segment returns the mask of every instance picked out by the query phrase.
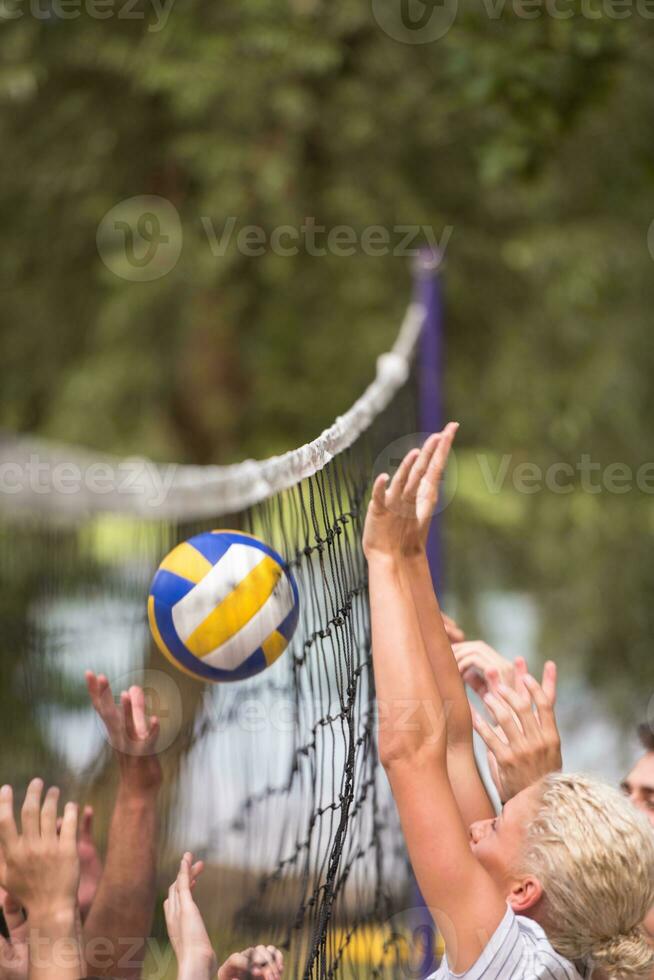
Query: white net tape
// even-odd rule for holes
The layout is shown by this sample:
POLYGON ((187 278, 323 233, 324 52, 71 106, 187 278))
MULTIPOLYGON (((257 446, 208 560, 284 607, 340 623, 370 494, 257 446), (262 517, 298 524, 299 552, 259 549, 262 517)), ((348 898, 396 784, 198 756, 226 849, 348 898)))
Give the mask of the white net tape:
POLYGON ((426 315, 423 306, 410 304, 392 350, 378 357, 375 379, 351 408, 313 441, 287 453, 260 461, 248 460, 229 466, 198 466, 155 463, 143 457, 120 458, 77 447, 48 442, 37 438, 3 434, 0 438, 0 508, 6 514, 41 514, 76 521, 100 512, 121 513, 154 520, 190 520, 240 511, 281 491, 316 473, 337 454, 348 448, 369 427, 407 380, 416 344, 426 315))

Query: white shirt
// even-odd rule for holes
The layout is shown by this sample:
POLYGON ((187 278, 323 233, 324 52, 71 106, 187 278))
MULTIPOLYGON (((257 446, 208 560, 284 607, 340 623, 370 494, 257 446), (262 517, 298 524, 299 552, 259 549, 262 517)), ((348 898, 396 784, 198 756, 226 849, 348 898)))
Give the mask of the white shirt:
POLYGON ((510 907, 477 961, 464 974, 455 974, 450 970, 445 956, 438 970, 428 980, 516 980, 583 980, 572 963, 556 952, 550 943, 543 929, 535 922, 527 918, 515 915, 510 907))

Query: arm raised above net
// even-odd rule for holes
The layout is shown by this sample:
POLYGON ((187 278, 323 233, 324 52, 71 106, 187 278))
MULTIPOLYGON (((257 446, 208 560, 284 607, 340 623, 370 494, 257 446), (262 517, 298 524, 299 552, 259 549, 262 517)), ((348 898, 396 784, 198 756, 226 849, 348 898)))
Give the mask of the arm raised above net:
POLYGON ((416 457, 405 487, 405 505, 402 509, 402 531, 400 537, 400 556, 411 591, 428 660, 442 700, 447 707, 447 759, 451 785, 465 824, 494 816, 495 812, 478 771, 474 753, 472 715, 465 688, 445 629, 426 554, 426 546, 430 523, 438 503, 439 491, 448 457, 458 426, 451 422, 444 430, 429 437, 416 457))
MULTIPOLYGON (((413 867, 423 895, 443 934, 451 966, 457 973, 467 970, 478 958, 486 940, 495 932, 507 909, 500 892, 470 850, 467 831, 448 776, 448 756, 445 718, 448 706, 443 702, 424 643, 407 570, 401 551, 403 495, 418 454, 413 451, 403 461, 389 489, 385 490, 386 476, 376 481, 364 531, 364 549, 368 560, 372 622, 373 660, 378 701, 380 705, 379 751, 394 794, 413 867)), ((447 642, 441 618, 437 627, 447 642)))

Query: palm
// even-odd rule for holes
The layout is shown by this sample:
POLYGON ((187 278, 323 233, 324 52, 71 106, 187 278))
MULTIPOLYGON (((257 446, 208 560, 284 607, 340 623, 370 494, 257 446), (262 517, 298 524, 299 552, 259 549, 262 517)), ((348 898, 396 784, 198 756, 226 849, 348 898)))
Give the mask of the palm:
POLYGON ((440 485, 450 449, 458 427, 457 423, 451 423, 440 433, 435 433, 427 439, 421 450, 411 450, 402 461, 389 486, 387 474, 380 475, 375 482, 364 531, 363 545, 365 554, 369 557, 374 552, 389 554, 396 553, 412 554, 424 550, 431 520, 437 506, 440 485))

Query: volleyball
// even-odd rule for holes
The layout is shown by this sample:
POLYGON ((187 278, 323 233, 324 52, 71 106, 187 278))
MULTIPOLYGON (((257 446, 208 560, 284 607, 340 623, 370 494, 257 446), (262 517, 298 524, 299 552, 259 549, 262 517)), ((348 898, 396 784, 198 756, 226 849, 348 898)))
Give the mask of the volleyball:
POLYGON ((153 579, 148 600, 148 618, 154 639, 161 652, 180 670, 196 679, 218 682, 242 680, 263 671, 279 658, 291 639, 298 621, 299 601, 297 585, 281 556, 263 541, 242 531, 214 530, 193 537, 175 547, 161 563, 153 579))

